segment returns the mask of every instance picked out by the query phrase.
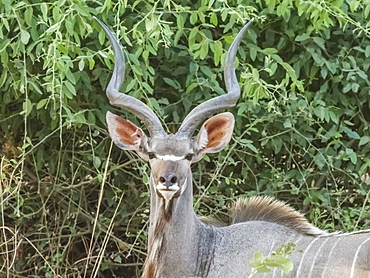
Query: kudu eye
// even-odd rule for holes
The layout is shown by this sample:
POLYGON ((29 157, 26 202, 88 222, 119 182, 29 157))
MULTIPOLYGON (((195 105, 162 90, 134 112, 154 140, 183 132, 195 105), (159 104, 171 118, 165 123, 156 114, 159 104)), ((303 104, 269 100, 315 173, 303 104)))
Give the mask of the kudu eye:
POLYGON ((193 159, 194 155, 195 154, 190 153, 186 155, 185 158, 186 159, 190 161, 193 159))
POLYGON ((157 156, 152 152, 148 152, 148 155, 149 159, 153 159, 157 156))

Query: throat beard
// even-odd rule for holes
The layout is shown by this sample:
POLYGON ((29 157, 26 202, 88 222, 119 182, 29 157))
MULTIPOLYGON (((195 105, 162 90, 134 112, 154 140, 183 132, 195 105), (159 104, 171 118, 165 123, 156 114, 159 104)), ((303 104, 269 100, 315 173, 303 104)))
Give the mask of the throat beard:
POLYGON ((148 251, 146 260, 144 265, 143 278, 160 278, 162 273, 165 262, 163 262, 163 254, 165 253, 166 245, 166 236, 168 229, 168 225, 172 219, 173 211, 173 199, 168 201, 162 198, 161 197, 160 205, 156 219, 154 225, 154 229, 150 236, 148 247, 148 251))

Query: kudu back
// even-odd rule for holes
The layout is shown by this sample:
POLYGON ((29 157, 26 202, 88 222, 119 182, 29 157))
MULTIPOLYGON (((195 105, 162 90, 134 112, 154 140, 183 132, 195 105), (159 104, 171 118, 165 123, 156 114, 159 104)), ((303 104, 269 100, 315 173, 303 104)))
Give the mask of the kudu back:
POLYGON ((251 22, 239 32, 227 53, 224 72, 227 93, 206 101, 195 108, 188 114, 176 134, 166 134, 159 119, 149 107, 139 100, 119 92, 124 79, 125 62, 122 50, 115 37, 106 25, 97 19, 107 34, 114 50, 115 62, 113 74, 106 91, 110 104, 121 107, 137 116, 147 128, 149 136, 133 123, 109 112, 107 118, 109 133, 114 143, 121 149, 134 151, 150 164, 151 172, 149 184, 151 193, 150 206, 150 224, 148 238, 148 251, 142 277, 149 278, 210 277, 215 278, 230 277, 234 278, 263 277, 336 278, 340 277, 361 278, 370 278, 370 230, 345 234, 329 234, 308 223, 302 215, 284 203, 265 197, 257 197, 238 201, 234 206, 231 224, 223 227, 208 225, 200 221, 193 209, 193 199, 192 176, 190 165, 198 161, 207 153, 214 153, 222 150, 228 143, 233 133, 234 119, 232 113, 226 112, 213 116, 215 112, 234 106, 240 95, 240 91, 233 64, 237 49, 244 34, 251 22), (258 251, 268 255, 283 244, 294 243, 296 247, 290 256, 295 268, 287 275, 283 275, 282 270, 274 267, 271 272, 253 274, 250 263, 254 253, 258 251), (197 136, 193 137, 193 132, 203 123, 197 136))

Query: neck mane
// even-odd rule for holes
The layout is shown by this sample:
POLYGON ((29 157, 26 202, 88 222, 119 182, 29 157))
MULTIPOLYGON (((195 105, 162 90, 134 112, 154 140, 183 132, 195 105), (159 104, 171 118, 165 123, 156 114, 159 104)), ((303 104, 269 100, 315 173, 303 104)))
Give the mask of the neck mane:
POLYGON ((148 278, 159 277, 161 272, 163 271, 162 266, 164 265, 161 263, 162 259, 162 255, 164 254, 166 247, 166 235, 170 225, 168 224, 171 222, 173 213, 173 199, 166 207, 164 200, 160 200, 160 204, 159 208, 157 212, 157 221, 153 223, 150 223, 151 227, 150 227, 147 257, 144 266, 143 277, 148 278), (154 225, 154 227, 151 226, 154 225))

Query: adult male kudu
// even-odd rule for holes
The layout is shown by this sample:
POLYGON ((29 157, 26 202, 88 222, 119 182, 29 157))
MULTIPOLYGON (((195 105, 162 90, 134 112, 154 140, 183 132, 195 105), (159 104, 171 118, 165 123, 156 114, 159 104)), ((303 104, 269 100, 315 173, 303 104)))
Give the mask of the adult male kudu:
POLYGON ((107 95, 111 104, 121 107, 137 116, 147 127, 150 137, 133 123, 109 112, 107 118, 109 133, 114 143, 121 149, 133 151, 150 163, 151 171, 149 184, 151 193, 150 208, 150 223, 148 239, 148 251, 143 273, 144 278, 178 278, 182 277, 247 278, 253 271, 249 264, 256 250, 268 255, 282 244, 293 243, 297 246, 290 257, 294 265, 293 271, 284 276, 280 268, 275 268, 269 273, 256 274, 255 277, 284 277, 315 278, 320 277, 333 278, 343 277, 356 278, 370 278, 370 230, 345 234, 329 234, 309 224, 301 214, 283 203, 266 197, 257 197, 239 201, 234 206, 231 224, 220 227, 205 224, 199 220, 193 209, 193 196, 191 164, 198 161, 207 153, 214 153, 223 149, 228 143, 232 135, 234 120, 233 114, 227 112, 212 116, 217 111, 234 106, 240 94, 233 63, 240 42, 251 21, 239 32, 227 53, 224 72, 227 93, 206 101, 195 108, 188 114, 176 134, 166 134, 159 119, 149 107, 139 100, 119 92, 124 79, 125 63, 124 56, 119 44, 107 26, 97 20, 106 32, 113 47, 115 58, 115 63, 112 77, 107 88, 107 95), (201 127, 197 136, 193 139, 193 134, 198 126, 208 117, 201 127))

